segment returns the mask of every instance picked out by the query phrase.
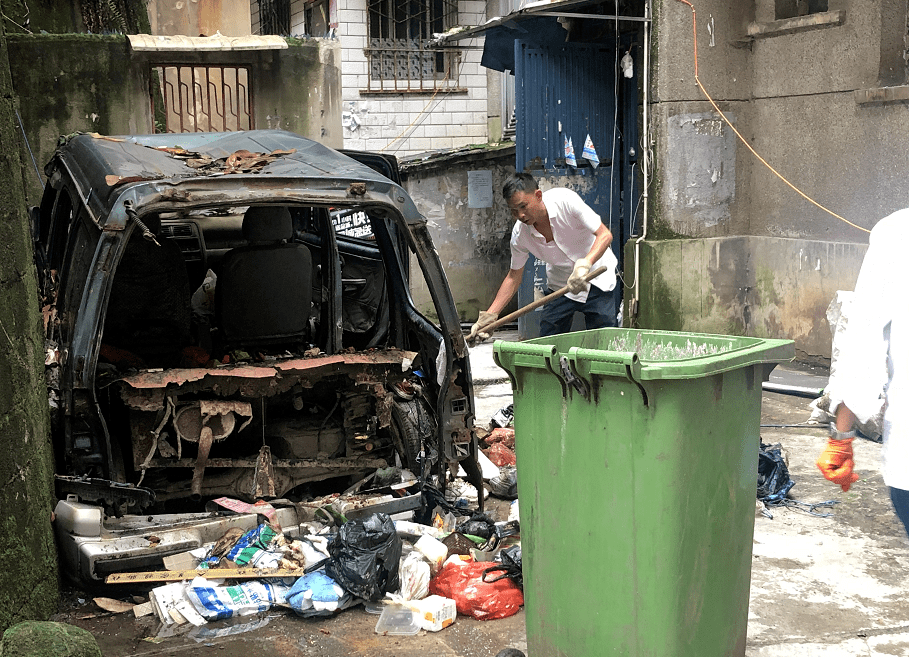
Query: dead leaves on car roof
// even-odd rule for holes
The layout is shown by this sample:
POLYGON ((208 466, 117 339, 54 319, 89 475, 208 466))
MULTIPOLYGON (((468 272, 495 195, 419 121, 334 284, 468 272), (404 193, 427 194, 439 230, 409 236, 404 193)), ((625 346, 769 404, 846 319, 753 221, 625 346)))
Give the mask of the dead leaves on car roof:
MULTIPOLYGON (((208 155, 191 151, 178 147, 157 147, 154 149, 170 154, 173 158, 183 160, 186 165, 203 173, 211 175, 218 175, 248 173, 256 173, 262 170, 267 165, 281 157, 295 153, 297 149, 281 150, 275 150, 269 153, 257 153, 246 150, 239 150, 232 153, 227 157, 215 159, 208 155)), ((107 175, 106 180, 107 184, 112 187, 121 184, 159 178, 159 176, 150 177, 136 176, 125 176, 107 175)))
POLYGON ((259 171, 267 165, 283 156, 293 154, 297 149, 281 150, 275 150, 270 153, 257 153, 246 150, 238 150, 224 158, 214 159, 205 154, 188 151, 178 147, 169 148, 165 147, 157 149, 170 153, 172 157, 184 160, 186 165, 206 172, 226 174, 237 173, 254 173, 259 171))

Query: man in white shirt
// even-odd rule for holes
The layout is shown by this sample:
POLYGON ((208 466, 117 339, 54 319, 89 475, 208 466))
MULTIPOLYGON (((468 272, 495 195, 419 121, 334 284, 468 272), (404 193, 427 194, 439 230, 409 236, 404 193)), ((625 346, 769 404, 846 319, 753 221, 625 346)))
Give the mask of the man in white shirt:
POLYGON ((909 533, 909 379, 909 302, 905 289, 909 276, 909 266, 905 254, 905 246, 909 240, 909 210, 900 210, 881 220, 873 229, 855 288, 847 326, 837 341, 839 355, 827 389, 831 399, 831 409, 836 415, 828 442, 817 463, 825 478, 841 486, 845 493, 859 477, 854 472, 852 442, 856 433, 852 430, 854 420, 867 421, 884 405, 883 428, 882 473, 898 516, 909 533))
POLYGON ((501 312, 517 291, 521 283, 525 263, 530 253, 546 263, 547 281, 551 291, 567 286, 569 290, 567 294, 543 306, 540 328, 541 337, 568 332, 575 312, 583 312, 587 329, 616 326, 616 311, 613 293, 616 283, 617 260, 610 248, 612 234, 599 217, 574 191, 564 188, 541 191, 533 177, 525 173, 518 173, 503 185, 503 195, 516 222, 511 235, 511 265, 492 303, 486 311, 482 311, 470 334, 484 340, 490 336, 481 329, 496 320, 501 312), (582 279, 589 271, 605 265, 608 270, 588 283, 582 279))

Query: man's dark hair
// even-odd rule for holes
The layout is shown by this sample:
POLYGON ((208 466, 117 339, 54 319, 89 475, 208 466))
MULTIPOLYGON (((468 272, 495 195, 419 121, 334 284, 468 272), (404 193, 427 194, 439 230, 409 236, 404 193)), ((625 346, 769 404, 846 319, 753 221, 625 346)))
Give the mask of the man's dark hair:
POLYGON ((537 183, 533 176, 527 173, 520 172, 514 175, 504 184, 502 194, 507 202, 513 195, 518 192, 532 193, 538 189, 537 183))

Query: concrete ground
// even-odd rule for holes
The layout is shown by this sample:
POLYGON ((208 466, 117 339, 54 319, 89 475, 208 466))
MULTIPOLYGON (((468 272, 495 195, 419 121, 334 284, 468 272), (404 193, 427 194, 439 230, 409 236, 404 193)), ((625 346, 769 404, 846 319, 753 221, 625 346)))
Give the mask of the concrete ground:
MULTIPOLYGON (((763 443, 781 444, 787 456, 791 475, 796 484, 789 497, 808 504, 836 500, 827 517, 817 517, 796 508, 777 507, 770 510, 773 519, 756 514, 746 657, 849 657, 861 655, 909 655, 909 607, 903 583, 909 570, 909 541, 891 509, 879 468, 880 445, 860 439, 855 442, 856 464, 861 478, 847 494, 822 479, 814 463, 826 440, 824 428, 804 425, 810 416, 809 399, 786 394, 763 393, 762 426, 761 433, 763 443)), ((56 619, 86 628, 95 635, 105 657, 125 654, 146 656, 212 654, 228 656, 267 655, 368 655, 372 657, 421 657, 425 655, 448 655, 460 657, 492 657, 508 646, 526 651, 523 610, 509 619, 480 621, 459 617, 454 625, 438 633, 423 632, 409 637, 378 636, 373 630, 377 618, 358 606, 328 619, 304 619, 279 611, 257 618, 211 623, 200 630, 174 635, 162 629, 154 618, 135 619, 130 613, 108 614, 96 607, 89 593, 70 589, 56 619)), ((476 346, 471 353, 479 426, 485 426, 492 415, 512 400, 506 373, 493 364, 491 343, 476 346)), ((776 368, 770 381, 795 386, 822 388, 826 383, 826 373, 789 365, 776 368)), ((507 502, 491 505, 501 520, 507 516, 507 502)), ((516 339, 516 332, 500 332, 495 338, 516 339)))

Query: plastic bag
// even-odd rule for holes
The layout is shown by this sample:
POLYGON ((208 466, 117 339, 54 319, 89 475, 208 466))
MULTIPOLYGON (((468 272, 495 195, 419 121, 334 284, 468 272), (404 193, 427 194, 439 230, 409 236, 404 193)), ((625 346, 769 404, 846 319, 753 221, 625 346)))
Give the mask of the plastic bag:
POLYGON ((506 577, 510 579, 519 587, 523 590, 522 559, 521 545, 514 545, 509 547, 502 549, 496 557, 498 564, 487 568, 483 574, 483 581, 487 583, 494 582, 506 577))
POLYGON ((515 430, 510 428, 495 428, 484 438, 484 442, 488 446, 501 443, 506 447, 513 450, 515 447, 516 437, 515 430))
POLYGON ((791 479, 785 462, 781 454, 781 445, 772 446, 761 443, 760 447, 758 467, 757 499, 768 505, 779 504, 784 500, 795 484, 791 479))
POLYGON ((287 603, 300 615, 306 617, 331 615, 337 611, 348 607, 359 602, 322 571, 315 571, 299 578, 291 588, 286 597, 287 603))
POLYGON ((387 514, 375 513, 365 518, 352 520, 343 524, 338 533, 331 541, 328 548, 331 558, 325 567, 326 574, 352 595, 371 601, 378 601, 387 592, 396 591, 399 586, 399 563, 402 551, 402 541, 396 532, 394 523, 387 514))
POLYGON ((430 566, 418 551, 414 551, 407 555, 401 562, 399 573, 399 578, 401 583, 400 596, 403 600, 419 600, 427 597, 430 578, 430 566))
POLYGON ((490 620, 504 618, 515 614, 524 603, 523 592, 510 578, 503 578, 493 582, 483 582, 483 574, 491 565, 487 562, 474 562, 461 565, 451 563, 445 566, 441 571, 430 583, 429 590, 430 594, 443 596, 455 600, 458 613, 480 620, 490 620))
POLYGON ((499 467, 516 465, 516 455, 514 451, 501 442, 497 442, 483 452, 492 463, 499 467))
POLYGON ((186 595, 198 613, 208 621, 253 614, 269 610, 273 604, 284 604, 290 587, 278 581, 252 580, 229 586, 210 586, 202 578, 197 578, 186 590, 186 595))

